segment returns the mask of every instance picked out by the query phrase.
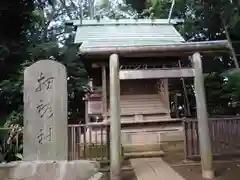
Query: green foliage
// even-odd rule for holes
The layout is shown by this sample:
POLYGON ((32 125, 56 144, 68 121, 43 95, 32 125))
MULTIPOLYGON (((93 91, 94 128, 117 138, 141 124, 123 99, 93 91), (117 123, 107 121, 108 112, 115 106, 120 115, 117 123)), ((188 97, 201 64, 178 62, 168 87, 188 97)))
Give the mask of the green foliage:
MULTIPOLYGON (((23 70, 35 62, 42 59, 53 59, 59 61, 65 65, 66 65, 69 77, 68 90, 69 88, 69 105, 70 115, 80 111, 83 108, 79 100, 81 100, 87 76, 86 72, 81 62, 76 56, 77 46, 72 47, 73 39, 70 35, 69 39, 64 33, 64 22, 63 15, 69 15, 69 17, 73 17, 71 12, 67 13, 73 9, 62 8, 63 4, 59 7, 59 4, 56 4, 55 0, 34 0, 35 7, 32 6, 28 13, 28 19, 25 21, 21 21, 21 29, 15 26, 12 27, 8 26, 8 32, 14 32, 17 34, 24 29, 24 34, 20 37, 18 39, 13 36, 7 36, 0 44, 0 71, 3 76, 0 76, 0 117, 3 122, 0 122, 0 124, 4 124, 6 121, 8 125, 14 123, 22 124, 23 116, 23 70), (60 24, 52 25, 51 23, 56 20, 63 22, 60 24), (60 42, 63 47, 59 46, 60 42), (23 40, 23 44, 20 40, 19 39, 23 40)), ((25 9, 18 9, 16 16, 21 16, 21 13, 26 13, 25 9)), ((3 25, 10 21, 14 22, 17 17, 13 17, 13 19, 3 19, 7 22, 2 22, 3 25)), ((0 34, 2 38, 8 34, 5 31, 0 34)), ((15 4, 9 1, 8 4, 15 4)), ((10 13, 12 9, 7 9, 10 13)), ((66 3, 65 0, 61 2, 66 3)))
POLYGON ((146 7, 146 0, 137 0, 139 1, 131 0, 126 0, 126 3, 131 5, 133 9, 134 9, 139 13, 141 13, 146 7))
POLYGON ((214 73, 209 73, 205 75, 205 83, 206 93, 207 105, 209 114, 217 114, 222 112, 222 109, 226 108, 228 105, 228 99, 226 98, 222 98, 222 94, 224 93, 223 87, 224 83, 224 77, 221 76, 221 74, 212 72, 214 73))
POLYGON ((79 114, 80 115, 84 116, 84 110, 83 112, 84 107, 84 103, 82 100, 82 98, 84 94, 84 92, 88 90, 87 81, 88 83, 88 76, 86 71, 79 57, 77 57, 78 47, 78 46, 73 44, 67 46, 63 49, 62 54, 59 56, 58 60, 66 66, 68 74, 68 98, 69 102, 68 106, 69 114, 69 118, 72 120, 79 118, 79 114))
POLYGON ((240 72, 236 72, 227 76, 227 80, 225 84, 224 82, 224 89, 227 93, 228 94, 224 95, 230 99, 232 103, 237 103, 237 107, 238 106, 240 105, 239 101, 240 103, 240 72))
POLYGON ((6 128, 0 128, 0 163, 3 162, 7 162, 11 161, 22 160, 23 144, 23 129, 21 126, 17 125, 12 125, 6 128))
POLYGON ((28 48, 27 50, 29 58, 29 59, 34 61, 42 59, 47 59, 52 56, 54 57, 58 57, 60 53, 60 49, 57 43, 55 42, 43 42, 41 43, 35 44, 31 44, 28 48))
POLYGON ((205 76, 205 85, 206 91, 207 103, 209 114, 234 114, 239 113, 240 103, 240 72, 238 71, 237 71, 223 76, 222 74, 218 73, 210 73, 205 76))

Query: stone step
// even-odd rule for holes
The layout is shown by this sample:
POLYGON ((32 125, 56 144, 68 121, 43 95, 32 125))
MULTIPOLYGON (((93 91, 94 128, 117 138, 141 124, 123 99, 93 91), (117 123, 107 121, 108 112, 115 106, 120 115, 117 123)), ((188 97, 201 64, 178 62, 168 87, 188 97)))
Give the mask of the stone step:
POLYGON ((121 121, 122 123, 125 122, 133 123, 138 122, 155 122, 164 121, 162 122, 167 121, 171 121, 171 118, 169 114, 168 116, 165 112, 164 114, 156 115, 155 116, 151 115, 143 115, 142 119, 137 118, 139 119, 137 119, 133 116, 123 116, 121 117, 121 121))
MULTIPOLYGON (((133 169, 130 165, 126 165, 121 168, 123 172, 124 171, 133 171, 133 169)), ((110 167, 108 166, 106 167, 100 168, 100 172, 110 172, 110 167)))
POLYGON ((123 95, 121 98, 120 103, 121 111, 121 115, 125 115, 144 114, 148 114, 165 113, 169 113, 170 109, 165 107, 167 106, 165 105, 164 105, 161 99, 159 94, 150 94, 146 95, 123 95))
POLYGON ((132 152, 124 153, 124 158, 129 158, 127 159, 133 158, 137 158, 152 157, 160 157, 164 156, 164 151, 159 150, 161 151, 156 151, 140 152, 132 152))
POLYGON ((158 94, 143 94, 139 95, 122 95, 120 96, 120 100, 138 100, 139 98, 144 99, 160 99, 160 95, 158 94))
POLYGON ((137 106, 135 107, 142 106, 140 107, 149 106, 156 106, 166 108, 165 106, 161 101, 160 99, 159 102, 154 100, 155 101, 153 101, 149 99, 149 100, 145 102, 140 100, 139 101, 127 102, 123 103, 125 102, 120 102, 120 106, 122 107, 126 107, 137 106))
POLYGON ((145 107, 146 108, 142 107, 144 108, 133 109, 135 108, 129 109, 125 108, 121 108, 121 114, 122 116, 126 115, 124 116, 130 115, 128 116, 138 114, 148 115, 160 113, 163 114, 163 113, 167 114, 170 112, 166 109, 160 108, 161 109, 153 108, 149 109, 145 107))
POLYGON ((163 101, 159 98, 152 98, 144 99, 140 98, 138 99, 132 99, 120 100, 120 104, 122 105, 137 104, 138 102, 147 103, 151 102, 151 103, 155 104, 159 104, 163 105, 163 101))

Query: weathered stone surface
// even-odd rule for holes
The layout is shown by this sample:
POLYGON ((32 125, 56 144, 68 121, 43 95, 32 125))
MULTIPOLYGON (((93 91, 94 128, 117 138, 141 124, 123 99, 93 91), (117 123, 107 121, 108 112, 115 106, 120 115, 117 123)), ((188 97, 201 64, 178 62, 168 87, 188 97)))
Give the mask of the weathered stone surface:
POLYGON ((137 159, 131 159, 130 162, 132 166, 134 169, 134 171, 138 180, 147 180, 145 179, 154 180, 186 180, 183 178, 176 172, 170 167, 170 165, 165 162, 160 158, 139 158, 137 159))
POLYGON ((96 180, 101 177, 98 175, 96 176, 100 167, 99 163, 95 162, 77 160, 79 161, 28 161, 16 162, 5 164, 1 164, 0 167, 0 179, 3 180, 83 180, 94 179, 95 176, 95 180, 96 180))
POLYGON ((35 63, 26 69, 24 73, 24 160, 67 160, 68 146, 67 119, 67 79, 65 66, 57 62, 50 60, 42 60, 35 63))

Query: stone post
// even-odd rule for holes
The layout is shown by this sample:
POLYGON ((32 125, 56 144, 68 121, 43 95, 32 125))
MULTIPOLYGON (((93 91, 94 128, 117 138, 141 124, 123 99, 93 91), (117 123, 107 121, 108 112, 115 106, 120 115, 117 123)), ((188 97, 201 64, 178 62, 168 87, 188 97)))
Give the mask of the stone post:
POLYGON ((110 152, 110 180, 120 180, 121 164, 121 133, 120 112, 120 90, 119 69, 119 62, 118 55, 113 53, 110 57, 110 63, 109 61, 110 67, 110 152))
POLYGON ((210 137, 209 129, 208 125, 208 121, 206 103, 205 97, 204 80, 202 66, 202 62, 200 53, 197 53, 193 54, 193 64, 195 71, 195 76, 194 80, 195 90, 196 102, 197 110, 198 128, 200 149, 202 168, 202 174, 203 178, 207 179, 211 179, 214 178, 214 174, 212 164, 212 153, 210 137))

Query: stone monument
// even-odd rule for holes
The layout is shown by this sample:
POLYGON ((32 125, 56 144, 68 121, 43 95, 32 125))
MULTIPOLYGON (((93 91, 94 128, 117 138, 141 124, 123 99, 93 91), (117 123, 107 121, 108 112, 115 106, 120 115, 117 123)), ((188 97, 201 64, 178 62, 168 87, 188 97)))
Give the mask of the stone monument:
POLYGON ((23 152, 24 160, 30 161, 39 160, 67 160, 68 156, 68 136, 67 129, 68 125, 67 116, 67 75, 65 66, 55 61, 49 60, 42 60, 35 63, 26 69, 24 73, 24 144, 24 148, 23 152))

